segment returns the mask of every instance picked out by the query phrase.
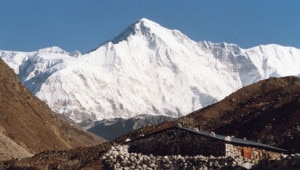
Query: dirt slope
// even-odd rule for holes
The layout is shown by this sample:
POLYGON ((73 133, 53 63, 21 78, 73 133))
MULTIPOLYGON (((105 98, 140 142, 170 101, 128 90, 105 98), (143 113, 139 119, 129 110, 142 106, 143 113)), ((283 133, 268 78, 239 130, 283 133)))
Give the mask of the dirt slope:
POLYGON ((0 154, 0 160, 3 160, 15 158, 24 158, 32 156, 33 155, 26 150, 20 146, 15 142, 2 133, 0 133, 0 154))
POLYGON ((300 78, 294 77, 286 77, 282 78, 271 78, 267 80, 264 80, 249 86, 245 87, 230 95, 220 102, 216 104, 195 112, 179 120, 187 123, 188 122, 194 127, 207 131, 214 131, 217 133, 225 135, 233 135, 241 138, 245 137, 249 139, 253 140, 274 146, 280 147, 294 151, 300 152, 299 138, 300 134, 300 78))
MULTIPOLYGON (((284 148, 293 149, 298 152, 297 144, 300 135, 298 126, 299 118, 300 79, 293 77, 287 77, 283 78, 273 78, 266 80, 257 83, 241 89, 230 95, 220 102, 174 121, 168 121, 156 126, 148 126, 144 128, 136 130, 114 141, 122 143, 126 138, 134 138, 144 134, 150 133, 172 126, 181 125, 187 127, 196 127, 206 131, 215 131, 221 134, 235 135, 239 137, 246 137, 249 139, 263 142, 275 146, 279 146, 284 148)), ((32 157, 20 160, 9 161, 0 163, 0 168, 13 168, 58 169, 101 169, 101 157, 110 147, 110 142, 95 146, 62 151, 43 152, 32 157)))
POLYGON ((75 169, 98 169, 96 170, 102 169, 102 162, 101 158, 106 151, 108 151, 111 146, 110 143, 102 143, 102 144, 94 146, 89 147, 85 147, 68 150, 60 151, 48 151, 42 152, 32 157, 19 160, 13 160, 4 162, 0 162, 0 169, 41 169, 39 170, 51 169, 49 170, 56 169, 66 170, 75 169))
POLYGON ((281 78, 273 78, 267 79, 243 88, 230 95, 221 101, 205 108, 194 112, 173 122, 169 121, 156 126, 149 126, 145 128, 134 131, 115 140, 118 142, 122 142, 127 138, 133 138, 137 137, 141 134, 151 133, 167 127, 175 126, 179 124, 185 127, 194 128, 204 131, 214 131, 219 134, 234 136, 242 138, 246 137, 248 139, 283 148, 290 150, 292 152, 300 152, 300 78, 294 77, 285 77, 281 78))
MULTIPOLYGON (((1 140, 12 141, 32 154, 47 150, 59 150, 68 149, 80 146, 96 145, 104 141, 101 138, 86 132, 78 128, 74 125, 72 125, 65 119, 54 113, 48 108, 46 104, 41 101, 33 95, 22 85, 13 71, 0 59, 0 112, 1 140)), ((1 149, 5 148, 5 142, 1 142, 0 147, 1 149)), ((17 156, 11 155, 12 156, 7 155, 4 159, 8 159, 17 156)))

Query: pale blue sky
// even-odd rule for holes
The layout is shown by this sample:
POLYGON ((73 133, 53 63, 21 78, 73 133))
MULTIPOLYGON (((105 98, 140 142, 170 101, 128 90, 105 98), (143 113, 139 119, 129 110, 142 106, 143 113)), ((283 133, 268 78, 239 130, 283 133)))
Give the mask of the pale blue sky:
POLYGON ((177 29, 196 41, 200 41, 225 42, 237 44, 243 48, 247 48, 262 44, 268 44, 273 43, 300 48, 300 1, 296 0, 285 1, 279 0, 250 0, 246 1, 238 0, 133 0, 111 0, 107 1, 101 0, 0 0, 0 50, 31 51, 50 46, 58 46, 68 51, 73 51, 78 50, 85 53, 97 47, 104 42, 113 38, 123 31, 127 26, 144 17, 154 21, 165 27, 172 29, 177 29))

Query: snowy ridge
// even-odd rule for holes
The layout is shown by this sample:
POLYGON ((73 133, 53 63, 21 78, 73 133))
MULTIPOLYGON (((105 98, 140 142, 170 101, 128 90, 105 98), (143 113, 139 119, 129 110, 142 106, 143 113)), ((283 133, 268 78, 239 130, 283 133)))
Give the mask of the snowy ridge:
POLYGON ((234 91, 242 87, 272 76, 277 77, 291 75, 300 76, 300 50, 295 48, 276 45, 264 45, 248 49, 243 49, 234 44, 203 42, 195 42, 177 30, 169 30, 152 21, 143 18, 129 27, 117 37, 89 53, 82 55, 78 53, 71 54, 57 47, 53 47, 31 52, 22 52, 0 51, 1 58, 11 67, 15 70, 22 82, 38 97, 49 105, 55 111, 68 116, 77 122, 90 119, 97 120, 116 118, 129 118, 140 114, 165 115, 175 117, 184 115, 220 100, 234 91))

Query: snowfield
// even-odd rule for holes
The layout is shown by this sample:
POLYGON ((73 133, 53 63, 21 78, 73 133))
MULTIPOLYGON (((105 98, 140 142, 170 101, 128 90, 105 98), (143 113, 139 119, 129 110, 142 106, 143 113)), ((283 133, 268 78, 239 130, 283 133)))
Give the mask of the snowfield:
POLYGON ((285 47, 273 44, 269 45, 263 45, 248 49, 243 49, 234 44, 203 42, 195 42, 177 30, 169 30, 150 20, 144 18, 130 26, 117 37, 87 54, 73 53, 66 52, 58 47, 51 47, 32 52, 0 51, 0 56, 15 72, 26 87, 39 98, 47 103, 52 110, 65 115, 77 122, 81 122, 85 120, 98 120, 114 118, 130 118, 141 114, 158 115, 164 115, 174 117, 185 115, 193 111, 214 103, 222 99, 239 88, 270 77, 278 77, 291 75, 300 76, 300 50, 292 47, 285 47))

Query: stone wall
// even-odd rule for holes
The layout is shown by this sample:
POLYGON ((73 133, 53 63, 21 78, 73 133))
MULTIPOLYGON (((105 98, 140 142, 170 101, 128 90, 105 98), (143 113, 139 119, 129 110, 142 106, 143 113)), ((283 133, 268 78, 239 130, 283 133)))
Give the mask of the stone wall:
POLYGON ((128 153, 128 146, 124 145, 115 145, 117 146, 112 146, 111 150, 110 150, 102 157, 102 161, 103 169, 110 170, 120 169, 129 170, 134 169, 141 170, 172 169, 188 170, 193 169, 201 169, 205 170, 212 169, 250 169, 254 165, 252 161, 246 160, 241 157, 234 157, 236 158, 231 157, 219 156, 218 157, 212 156, 204 156, 200 155, 192 156, 172 155, 164 156, 145 155, 140 153, 128 153))
POLYGON ((151 154, 147 155, 144 155, 140 153, 128 153, 128 145, 114 145, 107 153, 103 155, 102 160, 103 169, 108 170, 121 169, 128 170, 135 169, 139 170, 172 169, 180 169, 184 170, 197 169, 237 169, 237 170, 244 169, 271 169, 269 170, 278 169, 300 169, 300 154, 282 155, 275 160, 265 159, 262 160, 257 163, 252 160, 245 159, 241 156, 222 156, 218 157, 210 156, 204 156, 200 155, 192 156, 172 155, 166 156, 155 156, 151 154))
POLYGON ((129 143, 129 152, 133 152, 137 153, 159 155, 175 155, 177 154, 194 156, 192 155, 202 155, 207 156, 211 155, 216 156, 225 156, 225 146, 224 141, 218 140, 205 136, 200 135, 195 133, 176 128, 172 128, 174 129, 170 129, 156 133, 134 140, 129 143))
POLYGON ((263 149, 253 147, 239 146, 231 144, 226 143, 225 145, 226 147, 225 153, 226 151, 226 156, 231 156, 233 157, 238 156, 242 156, 245 158, 253 160, 257 163, 259 161, 265 159, 276 159, 280 157, 281 155, 281 153, 270 151, 263 149), (244 153, 247 151, 248 152, 249 150, 250 154, 248 158, 248 153, 244 153))
POLYGON ((171 128, 166 130, 155 133, 133 140, 129 144, 129 152, 133 152, 137 153, 159 155, 174 155, 179 154, 192 156, 197 155, 210 156, 210 155, 217 156, 227 156, 236 157, 241 156, 246 159, 253 160, 257 163, 259 161, 265 159, 275 159, 280 157, 281 153, 279 153, 256 147, 250 147, 246 145, 233 143, 229 141, 225 141, 213 138, 209 136, 198 134, 197 132, 189 131, 183 129, 177 128, 171 128))

